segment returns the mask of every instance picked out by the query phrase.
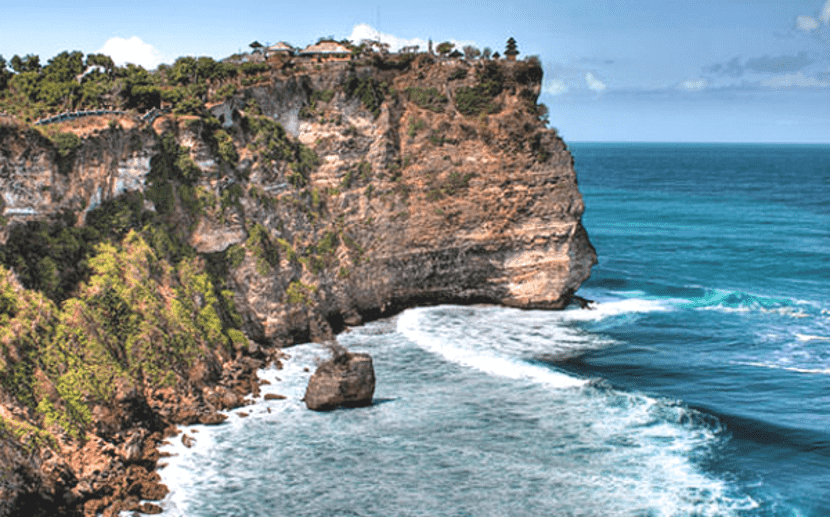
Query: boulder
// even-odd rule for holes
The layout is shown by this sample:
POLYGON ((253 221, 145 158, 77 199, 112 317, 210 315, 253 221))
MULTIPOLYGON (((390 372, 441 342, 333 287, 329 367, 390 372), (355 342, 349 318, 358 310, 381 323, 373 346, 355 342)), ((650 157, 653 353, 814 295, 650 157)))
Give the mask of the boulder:
POLYGON ((358 407, 371 405, 375 386, 375 377, 371 357, 364 353, 351 353, 341 349, 333 349, 333 358, 319 365, 315 372, 310 378, 304 398, 307 408, 316 411, 324 411, 334 409, 338 407, 358 407))

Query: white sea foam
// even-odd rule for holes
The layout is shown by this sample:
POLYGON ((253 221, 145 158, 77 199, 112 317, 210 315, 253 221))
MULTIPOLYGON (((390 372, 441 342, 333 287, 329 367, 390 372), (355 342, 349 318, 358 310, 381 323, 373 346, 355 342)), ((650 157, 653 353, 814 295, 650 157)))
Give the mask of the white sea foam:
POLYGON ((534 365, 485 350, 477 350, 462 347, 451 341, 430 334, 421 330, 422 316, 427 309, 416 309, 405 312, 398 317, 398 331, 425 349, 441 356, 445 359, 454 363, 475 369, 488 374, 513 379, 522 379, 540 383, 554 388, 570 388, 584 386, 588 381, 580 379, 539 366, 534 365))
POLYGON ((269 382, 260 387, 260 396, 253 405, 223 412, 228 418, 224 423, 217 426, 194 425, 180 427, 180 434, 168 440, 168 444, 159 448, 161 452, 171 454, 159 462, 164 465, 159 471, 161 482, 171 490, 162 502, 163 514, 168 517, 191 517, 190 506, 207 484, 227 482, 229 473, 206 468, 205 461, 217 447, 217 435, 230 433, 235 436, 244 436, 247 427, 257 420, 280 418, 287 413, 303 411, 304 406, 301 400, 304 395, 305 381, 310 374, 304 370, 314 368, 315 358, 321 354, 318 345, 300 345, 289 349, 290 359, 285 361, 281 370, 273 366, 258 371, 258 377, 269 382), (270 394, 284 395, 287 399, 266 401, 263 396, 270 394), (187 447, 183 442, 184 435, 192 439, 191 447, 187 447), (248 417, 242 417, 239 413, 247 413, 248 417))
POLYGON ((798 340, 803 342, 816 341, 830 341, 830 337, 826 336, 812 335, 796 333, 795 335, 798 340))
POLYGON ((639 314, 655 312, 664 312, 672 310, 672 300, 665 299, 661 300, 637 298, 627 298, 622 300, 604 301, 593 304, 590 309, 567 310, 562 313, 563 319, 570 321, 596 321, 618 316, 629 314, 639 314))
MULTIPOLYGON (((694 460, 719 441, 719 430, 704 423, 689 423, 696 419, 694 412, 682 406, 640 395, 593 388, 584 381, 539 365, 531 364, 509 354, 511 349, 500 344, 515 338, 524 343, 524 349, 514 346, 513 351, 539 350, 554 347, 574 352, 609 345, 609 341, 565 327, 572 315, 591 311, 571 311, 553 313, 496 308, 466 308, 439 307, 406 311, 398 318, 398 331, 424 349, 452 362, 498 377, 527 381, 563 394, 559 408, 560 414, 550 415, 562 427, 550 435, 563 456, 577 463, 564 471, 548 472, 567 490, 572 508, 595 508, 600 501, 605 515, 632 515, 635 508, 649 508, 649 515, 729 515, 758 507, 757 503, 748 496, 734 496, 728 483, 701 472, 694 460), (541 331, 547 344, 533 343, 533 337, 541 331), (552 438, 562 432, 568 441, 552 438), (582 386, 580 390, 560 390, 582 386), (599 494, 615 494, 607 498, 599 494), (567 429, 580 430, 570 434, 567 429)), ((602 304, 607 308, 598 318, 628 313, 668 310, 664 303, 634 299, 602 304)))
POLYGON ((789 371, 808 374, 813 374, 830 375, 830 368, 809 368, 797 366, 792 366, 784 364, 764 362, 747 361, 745 362, 735 362, 734 364, 757 367, 789 371))
POLYGON ((393 401, 366 412, 339 412, 323 415, 307 411, 300 401, 316 356, 323 354, 319 346, 307 345, 291 348, 283 370, 263 370, 259 376, 273 381, 262 390, 286 395, 288 400, 259 403, 242 409, 252 415, 245 419, 233 414, 224 426, 184 428, 197 442, 188 450, 178 438, 164 449, 177 454, 160 473, 172 492, 164 504, 164 515, 174 517, 214 515, 271 515, 274 509, 258 493, 280 502, 283 514, 318 515, 365 500, 375 505, 376 515, 395 513, 396 503, 411 514, 459 513, 486 514, 490 504, 506 515, 520 501, 551 515, 586 515, 594 509, 609 517, 702 515, 731 516, 758 505, 749 497, 734 494, 730 484, 701 470, 696 462, 720 441, 720 430, 684 406, 634 393, 620 392, 522 359, 553 347, 565 354, 615 344, 571 325, 564 313, 484 307, 438 307, 405 311, 393 326, 379 321, 343 337, 346 342, 384 347, 373 354, 382 394, 393 401), (425 375, 434 376, 436 368, 445 368, 460 385, 422 386, 425 391, 412 389, 425 375), (506 410, 470 411, 470 402, 485 397, 504 403, 506 410), (470 472, 471 482, 454 488, 453 473, 470 472), (355 475, 361 480, 345 494, 341 487, 355 475), (467 386, 482 393, 457 399, 467 386), (505 437, 518 432, 519 450, 505 437), (380 490, 372 475, 385 479, 380 490), (434 361, 417 360, 419 356, 435 357, 434 361), (336 501, 338 506, 325 506, 324 501, 336 501), (388 332, 375 332, 379 324, 388 332))

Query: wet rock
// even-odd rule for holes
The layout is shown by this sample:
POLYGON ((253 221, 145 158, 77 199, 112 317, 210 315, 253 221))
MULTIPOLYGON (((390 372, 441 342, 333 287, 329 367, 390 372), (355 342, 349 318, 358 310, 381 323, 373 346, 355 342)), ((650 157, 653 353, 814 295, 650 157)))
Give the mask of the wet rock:
POLYGON ((269 393, 264 395, 264 400, 282 400, 286 399, 286 396, 278 394, 275 394, 269 393))
POLYGON ((310 379, 304 398, 307 408, 316 411, 325 411, 340 407, 358 407, 371 405, 375 386, 375 378, 371 356, 361 353, 351 353, 340 347, 332 347, 333 357, 320 365, 310 379))
POLYGON ((137 508, 139 512, 146 514, 159 514, 163 511, 161 507, 155 504, 151 503, 142 503, 137 508))
POLYGON ((227 419, 226 415, 219 413, 214 412, 212 413, 206 413, 200 416, 199 421, 201 424, 208 425, 217 425, 223 423, 227 419))

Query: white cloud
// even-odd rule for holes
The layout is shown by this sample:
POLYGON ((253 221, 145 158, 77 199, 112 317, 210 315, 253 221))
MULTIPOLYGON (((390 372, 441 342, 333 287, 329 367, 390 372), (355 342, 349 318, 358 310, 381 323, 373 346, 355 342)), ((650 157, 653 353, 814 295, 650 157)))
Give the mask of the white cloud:
MULTIPOLYGON (((420 38, 402 38, 389 34, 381 33, 376 29, 367 24, 359 24, 354 26, 351 35, 347 38, 356 44, 363 40, 377 40, 390 45, 390 51, 397 51, 406 46, 419 46, 419 51, 427 51, 428 47, 428 40, 420 38)), ((450 40, 460 52, 464 46, 469 45, 475 45, 475 42, 466 40, 462 41, 452 39, 450 40)), ((436 46, 443 41, 433 41, 433 46, 436 46)))
POLYGON ((797 28, 806 32, 810 32, 817 29, 819 26, 819 22, 815 18, 808 16, 803 15, 799 15, 796 19, 796 24, 797 28))
POLYGON ((830 86, 830 82, 824 81, 820 81, 814 77, 807 77, 801 72, 793 74, 788 74, 772 77, 761 82, 762 85, 774 88, 800 87, 813 88, 821 88, 830 86))
POLYGON ((544 93, 547 93, 553 95, 560 95, 565 93, 568 91, 568 87, 565 81, 561 79, 553 79, 546 82, 543 89, 544 93))
POLYGON ((110 38, 97 53, 109 55, 118 66, 122 66, 128 63, 139 65, 147 69, 155 69, 164 59, 160 51, 151 45, 142 41, 138 36, 134 36, 128 39, 117 37, 110 38))
POLYGON ((818 18, 822 22, 826 25, 830 25, 830 0, 827 0, 818 18))
POLYGON ((705 79, 697 79, 695 80, 688 80, 681 83, 679 87, 684 90, 689 91, 699 91, 703 89, 708 85, 708 81, 705 79))
POLYGON ((599 93, 604 91, 608 86, 596 77, 590 72, 585 73, 585 80, 587 84, 588 88, 595 91, 599 93))

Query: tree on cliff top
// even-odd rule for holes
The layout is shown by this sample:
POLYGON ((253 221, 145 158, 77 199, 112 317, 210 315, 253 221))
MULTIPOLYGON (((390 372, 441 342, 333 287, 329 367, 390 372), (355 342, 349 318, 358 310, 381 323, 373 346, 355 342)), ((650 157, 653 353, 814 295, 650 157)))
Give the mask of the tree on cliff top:
POLYGON ((436 51, 443 56, 447 55, 451 52, 454 47, 454 44, 448 41, 439 44, 436 48, 436 51))
POLYGON ((517 49, 517 45, 515 39, 511 36, 507 41, 505 50, 504 54, 507 58, 511 60, 515 60, 515 56, 521 53, 517 49))
POLYGON ((12 75, 12 73, 6 68, 7 64, 6 60, 0 54, 0 91, 7 89, 8 82, 12 75))

